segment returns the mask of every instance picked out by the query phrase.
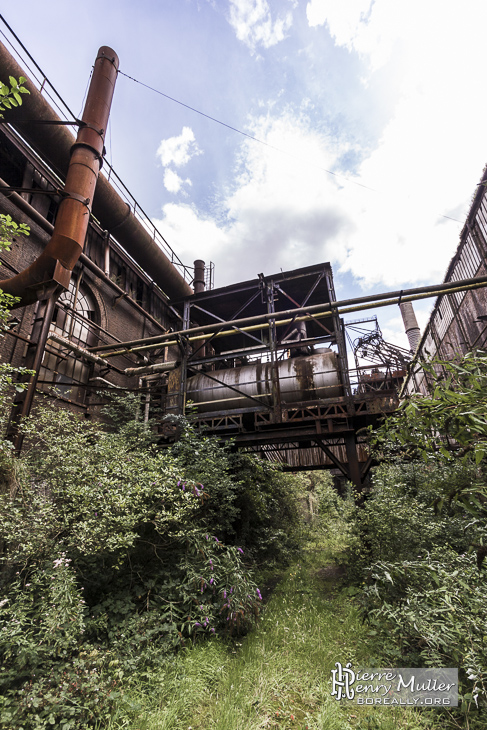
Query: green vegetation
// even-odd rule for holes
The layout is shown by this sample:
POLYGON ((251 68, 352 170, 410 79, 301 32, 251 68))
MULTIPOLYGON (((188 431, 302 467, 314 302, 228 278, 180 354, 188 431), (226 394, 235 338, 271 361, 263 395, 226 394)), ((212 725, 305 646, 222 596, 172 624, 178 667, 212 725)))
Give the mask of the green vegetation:
POLYGON ((487 521, 487 479, 485 453, 487 430, 486 386, 487 376, 487 354, 479 352, 467 355, 461 362, 434 363, 426 368, 432 383, 432 397, 414 396, 403 404, 402 409, 371 437, 384 463, 375 472, 373 491, 364 508, 356 513, 357 557, 352 570, 357 583, 365 581, 365 590, 358 591, 364 613, 377 640, 382 660, 398 666, 451 666, 459 668, 462 714, 451 717, 452 727, 484 727, 487 692, 487 595, 485 589, 487 521))
POLYGON ((23 85, 27 82, 23 76, 19 77, 18 82, 13 76, 9 76, 9 86, 0 81, 0 119, 3 118, 2 112, 22 105, 22 94, 30 94, 29 90, 23 85))
MULTIPOLYGON (((4 730, 79 730, 95 726, 99 730, 255 730, 266 727, 306 730, 484 728, 487 673, 486 521, 487 355, 475 352, 459 362, 430 365, 431 398, 413 397, 370 438, 383 464, 375 470, 371 492, 360 508, 350 495, 338 496, 327 473, 287 476, 267 463, 222 447, 185 424, 182 439, 170 449, 158 448, 150 425, 137 421, 138 397, 117 398, 104 409, 108 425, 94 424, 50 405, 22 424, 28 446, 21 460, 13 460, 7 441, 0 442, 0 727, 4 730), (330 674, 337 661, 372 666, 456 666, 460 672, 462 706, 456 713, 348 707, 331 697, 330 674), (261 589, 269 600, 262 611, 261 589)), ((3 365, 0 371, 0 399, 4 414, 18 371, 3 365)), ((5 216, 0 221, 4 242, 14 233, 29 233, 5 216)), ((0 300, 0 326, 5 328, 10 300, 4 294, 0 300)))
MULTIPOLYGON (((9 396, 13 388, 22 390, 25 386, 16 382, 17 375, 23 373, 28 372, 23 368, 15 368, 7 363, 0 363, 0 426, 2 429, 5 425, 5 419, 8 413, 8 406, 9 396)), ((24 224, 18 224, 8 215, 0 214, 0 251, 10 249, 11 242, 13 235, 29 235, 29 228, 24 224)), ((13 297, 0 289, 0 337, 4 336, 3 333, 7 327, 7 321, 10 315, 10 308, 17 300, 13 297)), ((10 446, 0 438, 0 463, 2 460, 2 453, 10 446)), ((3 108, 0 103, 0 110, 3 108)), ((8 464, 5 468, 9 469, 8 464)))
POLYGON ((149 683, 137 682, 132 689, 131 702, 134 708, 134 720, 127 726, 125 717, 114 718, 108 730, 188 730, 257 730, 261 728, 312 730, 392 730, 396 728, 415 730, 437 727, 429 717, 413 711, 346 706, 331 697, 330 672, 338 660, 367 664, 375 644, 368 627, 361 621, 357 605, 350 601, 349 591, 341 581, 342 571, 338 563, 349 543, 349 516, 355 510, 351 499, 343 500, 333 491, 328 475, 311 474, 298 478, 303 496, 306 488, 314 499, 315 515, 298 558, 281 575, 259 622, 249 635, 236 641, 220 640, 184 651, 154 673, 149 683))
MULTIPOLYGON (((111 715, 133 679, 150 678, 156 666, 167 661, 178 650, 211 636, 236 637, 246 632, 258 616, 262 596, 251 574, 248 553, 268 564, 285 560, 292 550, 297 521, 291 482, 277 477, 273 468, 218 448, 212 439, 197 437, 189 427, 176 447, 165 451, 154 447, 151 429, 137 422, 128 407, 135 401, 121 402, 118 415, 108 430, 54 407, 42 409, 23 425, 29 447, 15 470, 15 483, 0 496, 2 555, 0 617, 0 723, 3 728, 83 728, 111 715)), ((111 405, 111 416, 116 415, 117 403, 111 405)))

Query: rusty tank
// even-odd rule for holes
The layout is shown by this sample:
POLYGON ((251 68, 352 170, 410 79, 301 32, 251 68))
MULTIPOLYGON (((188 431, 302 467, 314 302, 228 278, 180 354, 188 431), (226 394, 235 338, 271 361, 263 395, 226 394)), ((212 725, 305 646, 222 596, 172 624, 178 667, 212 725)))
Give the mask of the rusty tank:
MULTIPOLYGON (((211 371, 211 378, 202 373, 188 378, 187 389, 187 398, 195 403, 199 412, 210 412, 246 408, 258 408, 258 403, 269 407, 272 403, 272 362, 257 362, 230 369, 211 371)), ((324 349, 313 355, 288 358, 277 363, 281 404, 288 405, 339 397, 343 395, 337 354, 330 349, 324 349)))

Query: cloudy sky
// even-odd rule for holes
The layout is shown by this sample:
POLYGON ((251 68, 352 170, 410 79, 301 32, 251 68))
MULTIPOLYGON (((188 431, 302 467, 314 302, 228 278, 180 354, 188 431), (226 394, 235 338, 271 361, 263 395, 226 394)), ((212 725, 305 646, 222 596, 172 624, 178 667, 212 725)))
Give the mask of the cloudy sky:
MULTIPOLYGON (((487 135, 485 129, 484 50, 487 4, 481 0, 250 0, 126 0, 85 0, 81 6, 65 0, 25 0, 9 6, 3 15, 74 111, 80 112, 89 72, 99 45, 110 45, 118 52, 122 72, 249 135, 244 136, 161 96, 122 75, 117 82, 108 141, 108 157, 121 177, 185 264, 199 258, 216 263, 216 286, 330 260, 338 298, 440 282, 457 245, 459 233, 487 157, 487 135)), ((385 337, 404 344, 397 307, 380 311, 379 318, 385 337)), ((431 299, 416 308, 423 324, 432 305, 431 299)))

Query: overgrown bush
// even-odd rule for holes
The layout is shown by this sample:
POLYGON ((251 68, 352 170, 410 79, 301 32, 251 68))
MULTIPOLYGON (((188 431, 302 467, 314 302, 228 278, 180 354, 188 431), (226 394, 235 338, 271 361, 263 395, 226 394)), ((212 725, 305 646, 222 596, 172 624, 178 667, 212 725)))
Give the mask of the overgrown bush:
POLYGON ((199 435, 188 424, 181 439, 169 450, 179 467, 188 477, 211 487, 211 499, 206 502, 203 508, 205 521, 209 528, 226 541, 244 547, 248 555, 254 562, 261 563, 277 562, 284 563, 290 559, 298 546, 300 521, 297 506, 297 492, 296 477, 282 473, 275 465, 248 454, 220 446, 215 438, 199 435))
POLYGON ((459 362, 426 365, 432 384, 431 397, 415 396, 403 403, 401 410, 371 436, 382 465, 375 470, 372 491, 362 508, 356 510, 355 521, 358 541, 351 572, 355 582, 365 584, 360 594, 365 615, 371 626, 371 634, 376 635, 381 661, 398 666, 453 666, 459 668, 462 708, 471 723, 473 711, 487 701, 487 595, 485 591, 485 556, 487 552, 487 482, 485 470, 485 440, 487 436, 487 411, 485 407, 485 385, 487 377, 487 354, 471 353, 459 362))
POLYGON ((258 614, 261 597, 251 573, 251 556, 283 558, 293 542, 283 531, 297 520, 292 488, 281 485, 281 474, 245 455, 232 454, 189 430, 179 446, 158 451, 146 426, 128 417, 115 418, 116 403, 109 430, 59 409, 43 407, 24 426, 28 448, 16 471, 16 489, 0 495, 1 584, 0 617, 0 726, 31 730, 54 726, 67 730, 88 727, 109 716, 115 706, 124 708, 120 683, 151 676, 156 664, 178 649, 213 633, 234 636, 246 631, 258 614))
POLYGON ((414 560, 421 554, 443 546, 451 548, 459 553, 466 552, 484 530, 468 516, 462 506, 454 502, 448 504, 448 491, 462 488, 467 484, 471 484, 476 475, 476 469, 464 464, 436 464, 432 459, 428 464, 422 461, 385 463, 374 470, 372 493, 362 506, 355 509, 355 527, 360 546, 354 553, 354 560, 350 567, 351 575, 357 581, 364 580, 364 572, 370 564, 377 561, 414 560), (440 495, 447 503, 442 511, 435 510, 435 501, 440 495))
POLYGON ((407 657, 412 666, 442 667, 454 666, 459 668, 463 692, 462 700, 466 708, 481 702, 487 695, 487 602, 485 598, 485 575, 479 571, 468 555, 458 555, 455 551, 441 550, 410 560, 390 563, 382 562, 375 563, 371 570, 372 583, 365 589, 365 605, 369 622, 385 640, 383 644, 383 656, 390 664, 396 666, 407 657))

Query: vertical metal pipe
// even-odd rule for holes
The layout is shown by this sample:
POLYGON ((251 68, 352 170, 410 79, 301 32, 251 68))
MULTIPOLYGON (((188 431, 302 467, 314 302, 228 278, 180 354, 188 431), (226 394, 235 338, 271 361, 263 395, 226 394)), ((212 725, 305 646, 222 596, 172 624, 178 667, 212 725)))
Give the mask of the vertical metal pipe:
POLYGON ((150 408, 150 402, 151 398, 149 386, 149 380, 146 379, 145 382, 147 389, 145 397, 144 412, 144 424, 147 426, 149 420, 150 408))
MULTIPOLYGON (((195 294, 203 292, 205 289, 205 262, 202 260, 194 260, 194 272, 193 287, 195 294)), ((198 357, 203 358, 206 356, 206 342, 204 339, 201 344, 198 345, 197 350, 198 357)))
POLYGON ((89 222, 92 202, 104 152, 104 140, 118 68, 118 58, 112 49, 103 46, 98 51, 82 117, 82 122, 75 143, 72 148, 64 189, 64 194, 57 215, 53 234, 44 251, 32 265, 11 279, 0 283, 3 290, 20 298, 20 304, 25 305, 41 300, 40 311, 31 338, 31 352, 27 366, 35 371, 21 402, 14 403, 9 430, 9 437, 13 440, 17 454, 21 451, 23 437, 18 431, 18 420, 30 414, 56 301, 61 291, 68 288, 72 271, 83 249, 89 222))
POLYGON ((340 367, 340 372, 346 400, 347 414, 352 417, 355 413, 355 407, 350 379, 350 373, 348 365, 348 360, 346 344, 344 321, 339 316, 334 287, 333 279, 331 271, 327 271, 325 276, 330 302, 330 308, 332 312, 333 327, 338 351, 338 356, 340 367))
POLYGON ((110 277, 110 235, 108 231, 105 231, 104 236, 104 272, 106 276, 110 277))
POLYGON ((71 339, 74 328, 75 322, 75 316, 77 303, 79 295, 80 284, 83 277, 83 271, 81 271, 77 278, 75 292, 73 301, 71 305, 71 312, 72 310, 70 326, 69 328, 68 339, 71 339))
POLYGON ((194 260, 194 273, 193 288, 195 293, 199 293, 205 291, 205 262, 201 260, 194 260))
MULTIPOLYGON (((187 370, 188 360, 188 344, 186 339, 179 338, 179 342, 181 354, 180 381, 179 404, 178 413, 185 415, 186 402, 187 398, 187 382, 188 374, 187 370)), ((191 307, 190 302, 186 300, 184 303, 183 316, 183 328, 189 328, 190 324, 190 311, 191 307)))
POLYGON ((41 255, 26 269, 10 279, 0 282, 0 289, 20 299, 16 306, 23 306, 48 297, 68 287, 72 271, 82 252, 88 227, 96 184, 101 167, 104 150, 104 139, 118 68, 118 58, 112 49, 103 46, 98 52, 77 138, 72 148, 62 199, 57 214, 53 235, 41 255))
MULTIPOLYGON (((275 319, 269 319, 269 347, 271 363, 272 396, 273 408, 273 419, 275 423, 280 423, 282 419, 281 394, 280 388, 278 364, 277 359, 277 331, 275 319)), ((267 304, 267 309, 268 313, 275 313, 275 299, 274 301, 275 292, 274 281, 272 281, 266 286, 267 304)))

